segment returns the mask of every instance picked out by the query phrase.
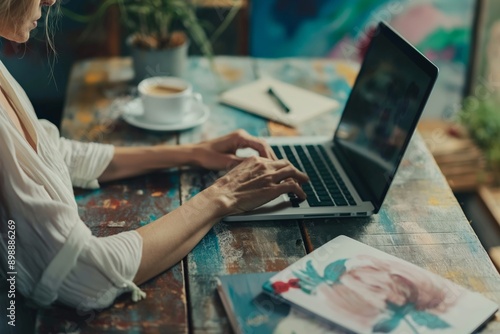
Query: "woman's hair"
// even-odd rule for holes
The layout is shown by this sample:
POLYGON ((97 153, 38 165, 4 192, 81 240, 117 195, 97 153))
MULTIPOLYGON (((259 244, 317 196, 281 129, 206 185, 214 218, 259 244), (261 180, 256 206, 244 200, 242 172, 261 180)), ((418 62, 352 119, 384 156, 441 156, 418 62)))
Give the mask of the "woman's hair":
MULTIPOLYGON (((1 24, 12 27, 16 31, 20 22, 24 22, 26 15, 29 15, 33 6, 34 1, 40 1, 38 0, 0 0, 0 18, 1 24)), ((48 8, 45 14, 45 32, 49 49, 55 53, 54 43, 53 42, 54 30, 56 21, 51 18, 52 13, 59 14, 59 1, 57 1, 53 6, 48 8)))
POLYGON ((60 14, 60 6, 59 8, 60 1, 56 0, 56 1, 53 6, 50 7, 49 6, 45 15, 45 28, 46 26, 45 32, 47 40, 48 46, 53 53, 57 54, 54 43, 53 38, 54 38, 54 34, 57 22, 57 18, 51 16, 59 16, 60 14))
POLYGON ((4 25, 11 26, 16 30, 18 22, 23 22, 27 12, 29 13, 33 5, 33 0, 0 0, 0 17, 4 25))

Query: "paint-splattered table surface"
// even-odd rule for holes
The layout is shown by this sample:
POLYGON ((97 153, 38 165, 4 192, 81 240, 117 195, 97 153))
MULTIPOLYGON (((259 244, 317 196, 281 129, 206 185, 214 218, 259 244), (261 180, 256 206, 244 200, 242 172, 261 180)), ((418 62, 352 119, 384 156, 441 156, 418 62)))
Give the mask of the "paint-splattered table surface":
MULTIPOLYGON (((142 286, 148 297, 139 303, 131 302, 129 296, 121 296, 111 308, 97 312, 80 312, 58 306, 39 312, 36 323, 37 333, 100 333, 115 332, 146 333, 230 333, 230 326, 215 289, 217 276, 235 273, 278 271, 335 237, 343 234, 418 265, 488 297, 500 303, 500 282, 499 275, 469 224, 454 196, 418 133, 413 138, 380 213, 369 218, 274 221, 254 223, 219 223, 182 262, 142 286)), ((294 59, 267 60, 235 57, 215 57, 215 73, 204 58, 191 58, 185 76, 202 95, 211 112, 207 123, 188 131, 165 133, 142 130, 128 125, 119 116, 124 106, 136 93, 130 83, 132 73, 130 59, 121 58, 80 62, 72 69, 62 127, 63 136, 74 139, 125 145, 183 144, 216 137, 242 127, 253 135, 332 135, 342 109, 317 117, 294 130, 218 103, 218 96, 222 91, 250 82, 264 74, 336 98, 343 106, 357 72, 357 65, 338 61, 294 59)), ((159 172, 146 176, 105 184, 97 191, 75 189, 81 217, 97 236, 105 236, 137 228, 176 208, 213 181, 215 173, 183 169, 159 172)), ((489 333, 500 333, 500 323, 494 320, 483 331, 489 333)), ((162 75, 151 68, 151 74, 162 75)))

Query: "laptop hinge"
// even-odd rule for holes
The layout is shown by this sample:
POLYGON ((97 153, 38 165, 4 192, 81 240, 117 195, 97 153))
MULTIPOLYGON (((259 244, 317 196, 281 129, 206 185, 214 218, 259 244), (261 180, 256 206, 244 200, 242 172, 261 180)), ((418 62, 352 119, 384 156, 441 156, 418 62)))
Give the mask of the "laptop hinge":
POLYGON ((374 207, 374 213, 378 212, 380 208, 374 195, 369 190, 365 185, 359 176, 356 172, 357 170, 354 166, 350 165, 344 154, 342 152, 334 143, 332 140, 331 145, 331 149, 333 153, 336 157, 358 193, 362 200, 365 201, 371 202, 374 207))

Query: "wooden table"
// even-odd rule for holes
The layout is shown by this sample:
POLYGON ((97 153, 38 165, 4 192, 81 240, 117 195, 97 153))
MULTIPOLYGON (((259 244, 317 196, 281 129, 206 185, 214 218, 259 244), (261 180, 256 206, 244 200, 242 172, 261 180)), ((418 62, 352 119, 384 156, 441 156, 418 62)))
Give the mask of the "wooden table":
MULTIPOLYGON (((80 312, 57 306, 38 312, 36 330, 41 333, 101 333, 120 331, 134 333, 227 333, 230 327, 215 289, 215 279, 218 275, 251 272, 279 271, 341 233, 418 265, 500 302, 500 282, 499 275, 473 231, 451 191, 420 136, 416 133, 380 213, 369 218, 330 219, 250 223, 221 223, 215 226, 191 253, 180 263, 142 286, 148 297, 139 303, 131 302, 129 296, 121 296, 113 306, 100 312, 80 312)), ((118 119, 112 120, 120 106, 110 102, 119 95, 130 91, 126 81, 132 77, 130 59, 95 60, 77 64, 72 71, 61 133, 66 137, 83 140, 93 140, 120 145, 135 145, 168 143, 174 145, 212 138, 242 127, 253 135, 287 135, 296 133, 304 135, 331 135, 340 114, 340 110, 319 117, 294 130, 218 104, 217 95, 225 89, 249 82, 265 73, 286 81, 335 97, 344 104, 357 70, 350 64, 321 60, 282 59, 278 60, 259 60, 247 58, 219 57, 215 59, 217 75, 212 72, 207 61, 201 58, 191 58, 186 76, 203 96, 211 111, 209 121, 198 128, 180 133, 156 133, 137 129, 118 119)), ((178 207, 213 181, 217 174, 196 170, 162 171, 151 175, 105 184, 98 191, 75 190, 81 216, 96 235, 105 236, 137 228, 178 207)), ((500 322, 490 322, 484 332, 500 333, 500 322)))

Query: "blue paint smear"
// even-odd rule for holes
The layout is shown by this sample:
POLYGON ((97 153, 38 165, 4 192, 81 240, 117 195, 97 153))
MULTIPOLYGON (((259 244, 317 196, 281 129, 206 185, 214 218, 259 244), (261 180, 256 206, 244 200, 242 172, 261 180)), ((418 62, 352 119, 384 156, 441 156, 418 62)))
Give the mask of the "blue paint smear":
POLYGON ((222 254, 219 245, 218 238, 213 228, 207 233, 207 234, 200 242, 191 252, 191 257, 190 261, 195 263, 196 267, 195 272, 202 274, 218 273, 225 272, 222 254))
MULTIPOLYGON (((128 313, 130 322, 134 324, 138 324, 140 323, 142 319, 140 319, 138 314, 138 310, 131 310, 133 311, 128 313)), ((141 329, 137 327, 134 326, 134 327, 128 330, 128 333, 133 334, 139 334, 141 329)))
POLYGON ((327 86, 332 93, 334 98, 340 103, 340 107, 336 110, 343 110, 351 91, 351 86, 347 83, 346 79, 339 75, 336 70, 333 66, 325 66, 325 72, 332 80, 326 83, 327 86))
POLYGON ((177 173, 173 174, 172 173, 169 177, 170 188, 168 191, 167 195, 169 198, 173 198, 177 196, 178 194, 179 178, 177 173))
POLYGON ((100 188, 93 191, 90 191, 80 195, 75 195, 75 200, 83 205, 87 202, 83 203, 83 201, 87 201, 98 195, 102 193, 102 188, 101 190, 100 188))
POLYGON ((394 223, 390 218, 385 209, 381 209, 379 212, 379 218, 380 223, 385 231, 389 233, 396 233, 396 229, 394 223))

